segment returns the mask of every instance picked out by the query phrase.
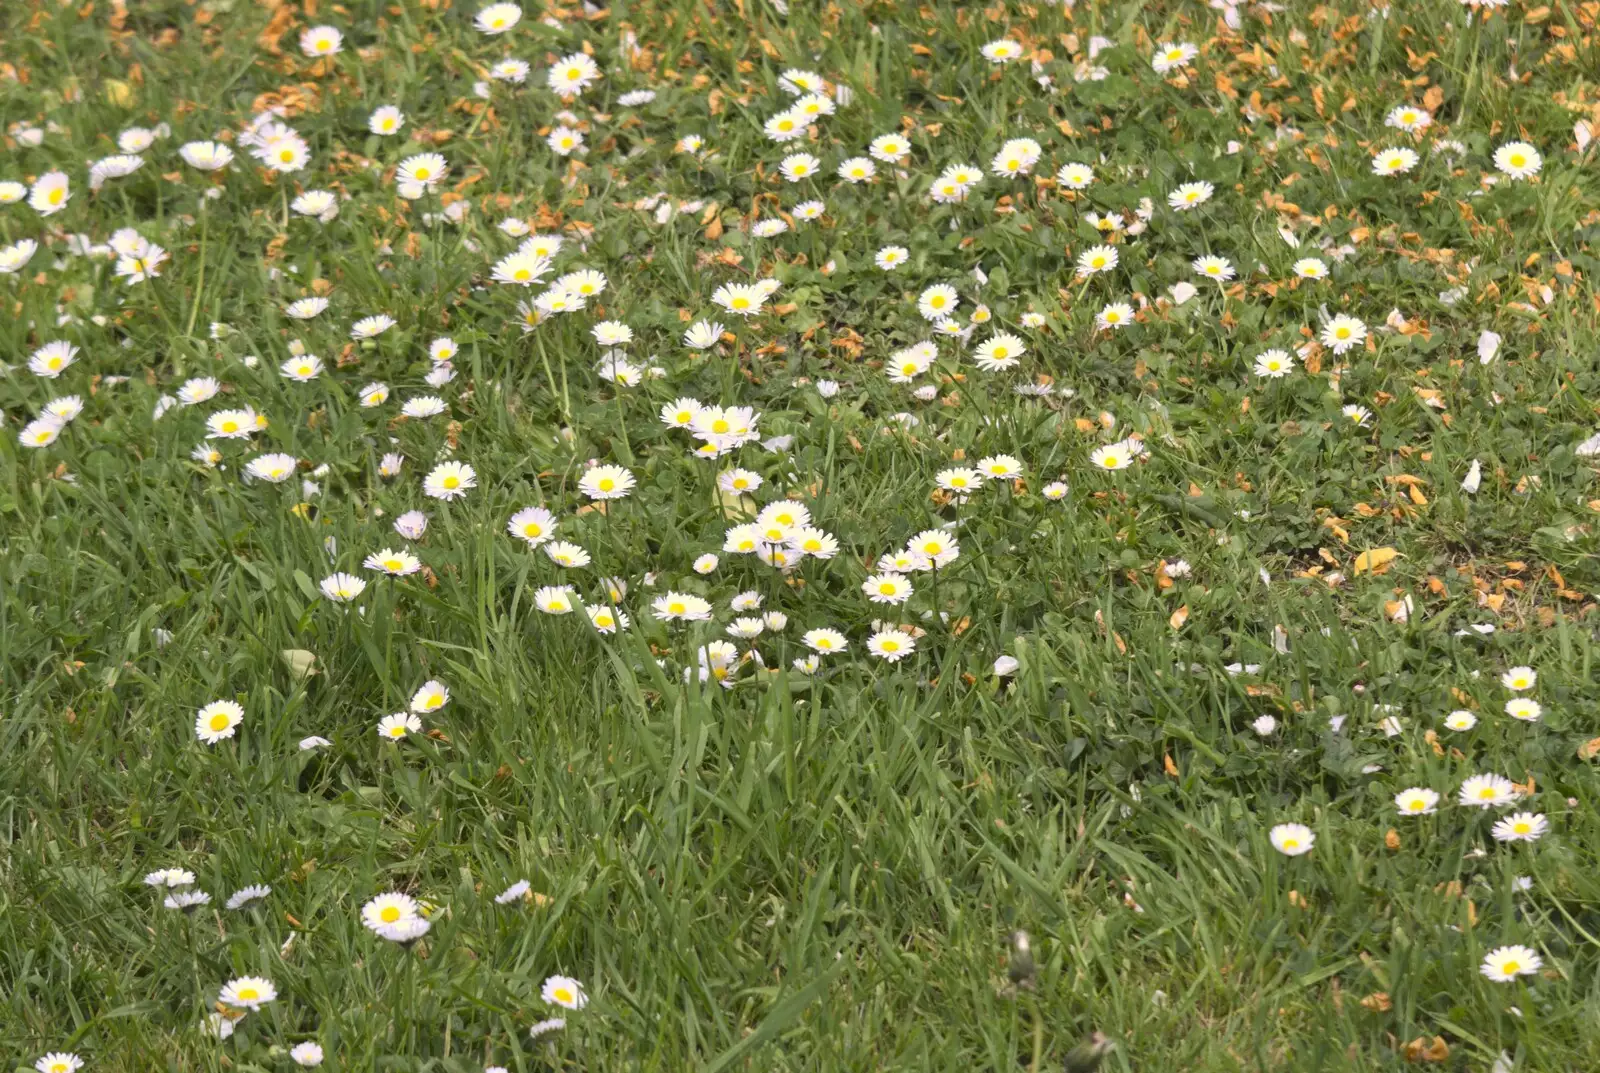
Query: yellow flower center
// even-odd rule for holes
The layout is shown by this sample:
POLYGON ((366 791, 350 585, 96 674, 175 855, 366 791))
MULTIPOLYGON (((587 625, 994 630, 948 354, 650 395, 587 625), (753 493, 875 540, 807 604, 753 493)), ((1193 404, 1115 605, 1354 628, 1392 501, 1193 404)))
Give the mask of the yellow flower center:
POLYGON ((248 1001, 252 1001, 259 998, 259 991, 253 987, 241 988, 237 993, 239 998, 248 1001))
POLYGON ((229 717, 225 714, 219 713, 213 715, 209 720, 210 728, 214 731, 220 731, 226 729, 229 724, 229 717))
POLYGON ((993 356, 1002 359, 1008 356, 1008 348, 1002 346, 993 347, 993 356))
POLYGON ((611 478, 605 477, 600 479, 597 483, 598 488, 602 491, 608 492, 613 490, 615 486, 615 481, 611 478))
POLYGON ((1526 159, 1522 153, 1515 153, 1510 156, 1510 163, 1515 167, 1520 167, 1524 166, 1526 159))
POLYGON ((53 205, 59 204, 62 200, 65 192, 59 187, 49 191, 48 198, 49 203, 53 205))
POLYGON ((531 272, 525 268, 519 268, 514 273, 514 278, 519 282, 528 280, 531 276, 531 272))
POLYGON ((442 482, 443 487, 447 489, 454 489, 459 486, 460 482, 458 477, 451 475, 444 478, 442 482))
POLYGON ((1520 969, 1520 963, 1516 960, 1508 960, 1503 963, 1502 967, 1502 971, 1508 975, 1517 973, 1520 969))
POLYGON ((570 989, 563 987, 555 989, 552 993, 557 1000, 562 1003, 571 1003, 574 999, 573 993, 570 989))
POLYGON ((891 652, 897 651, 900 646, 898 642, 892 639, 888 639, 883 641, 881 646, 884 651, 891 652))
POLYGON ((294 153, 292 149, 288 148, 279 151, 280 160, 287 162, 292 161, 294 157, 294 153))
POLYGON ((1335 337, 1342 340, 1350 337, 1351 333, 1349 328, 1340 326, 1335 332, 1335 337))
POLYGON ((669 612, 673 614, 683 614, 686 610, 686 606, 681 602, 671 602, 668 607, 669 612))
POLYGON ((1480 800, 1481 799, 1487 800, 1492 799, 1496 796, 1496 792, 1493 787, 1489 787, 1485 786, 1479 793, 1480 800))
POLYGON ((575 81, 581 78, 582 72, 577 68, 570 68, 566 75, 567 81, 575 81))
POLYGON ((379 914, 381 919, 386 923, 392 923, 398 920, 401 915, 401 911, 398 907, 390 905, 383 908, 379 914))
POLYGON ((414 174, 417 179, 424 181, 428 179, 431 174, 431 170, 425 166, 415 168, 414 174))
POLYGON ((1283 842, 1283 847, 1285 850, 1298 848, 1300 844, 1299 840, 1294 838, 1286 838, 1283 842))

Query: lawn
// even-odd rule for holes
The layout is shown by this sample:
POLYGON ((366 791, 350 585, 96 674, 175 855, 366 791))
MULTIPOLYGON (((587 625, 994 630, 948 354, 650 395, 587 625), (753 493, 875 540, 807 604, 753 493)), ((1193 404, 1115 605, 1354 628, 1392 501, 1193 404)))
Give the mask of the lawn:
POLYGON ((0 1065, 58 1073, 135 1070, 892 1071, 1586 1071, 1600 1068, 1600 681, 1596 681, 1600 446, 1600 3, 950 3, 617 0, 610 8, 440 0, 10 0, 0 30, 0 1065))

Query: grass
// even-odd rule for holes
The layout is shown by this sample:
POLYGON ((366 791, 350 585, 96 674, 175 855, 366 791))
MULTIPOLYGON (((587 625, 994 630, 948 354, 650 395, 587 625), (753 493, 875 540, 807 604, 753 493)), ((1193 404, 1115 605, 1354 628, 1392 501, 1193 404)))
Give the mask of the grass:
POLYGON ((6 181, 67 171, 74 193, 57 215, 0 205, 0 243, 40 242, 25 270, 1 277, 0 604, 0 1062, 74 1050, 94 1069, 286 1069, 286 1048, 314 1038, 337 1070, 1052 1070, 1093 1030, 1116 1042, 1103 1068, 1208 1070, 1591 1069, 1600 1063, 1595 711, 1596 466, 1575 448, 1596 429, 1600 174, 1572 127, 1597 115, 1594 5, 1515 6, 1481 17, 1453 3, 1244 7, 1238 33, 1201 3, 937 6, 618 2, 604 12, 529 7, 513 33, 486 37, 449 1, 15 3, 0 13, 6 181), (746 555, 692 572, 744 510, 714 482, 731 461, 764 475, 756 502, 800 497, 842 550, 784 575, 746 555), (959 341, 941 340, 928 403, 886 378, 887 355, 931 335, 915 296, 936 281, 993 310, 970 342, 1004 328, 1028 342, 1020 369, 986 374, 959 341), (555 271, 603 270, 605 294, 524 334, 516 302, 540 292, 489 282, 509 215, 567 239, 555 271), (955 523, 962 554, 900 609, 867 603, 859 586, 879 556, 939 523, 955 523), (655 415, 684 395, 760 411, 760 435, 793 441, 707 463, 655 415), (789 617, 722 690, 692 672, 744 589, 789 617), (762 136, 789 67, 811 68, 853 95, 807 137, 780 147, 762 136), (1483 771, 1512 777, 1552 827, 1537 843, 1495 842, 1488 813, 1454 804, 1460 781, 1483 771), (535 609, 536 589, 565 582, 595 600, 601 574, 625 577, 633 629, 611 637, 535 609), (543 141, 562 104, 543 84, 551 61, 591 49, 605 77, 573 102, 588 154, 562 160, 543 141), (1043 144, 1032 177, 986 179, 963 204, 930 204, 927 185, 948 164, 986 166, 1008 136, 1043 144), (158 279, 131 284, 66 240, 123 226, 171 251, 158 279), (236 141, 246 121, 275 104, 310 147, 307 169, 273 176, 236 141), (362 928, 360 905, 390 889, 431 902, 433 930, 408 950, 362 928), (1074 258, 1100 240, 1084 212, 1136 213, 1145 197, 1154 213, 1109 275, 1075 279, 1074 258), (507 517, 544 503, 595 563, 567 572, 505 532, 507 517), (268 976, 280 995, 221 1042, 200 1029, 226 980, 268 976), (633 328, 632 357, 666 374, 623 389, 599 376, 591 325, 609 317, 633 328), (444 416, 397 421, 400 400, 428 392, 426 343, 443 334, 460 344, 444 416), (1025 468, 961 505, 931 494, 938 470, 1002 453, 1025 468), (271 420, 253 442, 217 441, 221 469, 191 460, 208 412, 248 404, 271 420), (86 173, 126 129, 167 124, 139 170, 90 192, 86 173), (373 733, 428 678, 448 684, 451 703, 399 744, 373 733), (832 170, 884 132, 905 132, 912 158, 855 187, 832 170), (591 1000, 560 1032, 530 1038, 551 973, 581 979, 591 1000), (22 448, 16 434, 50 398, 71 392, 86 408, 47 448, 22 448), (450 180, 418 201, 397 198, 393 167, 424 149, 445 155, 450 180), (639 486, 602 512, 575 488, 589 459, 629 466, 639 486), (176 913, 141 878, 163 866, 190 868, 212 905, 176 913), (444 455, 473 464, 479 487, 449 504, 423 497, 422 476, 444 455), (1206 253, 1230 257, 1242 278, 1174 305, 1169 290, 1206 253), (764 315, 743 321, 711 306, 718 284, 780 280, 764 315), (1536 181, 1485 183, 1495 148, 1520 137, 1544 154, 1536 181), (1478 973, 1486 951, 1511 942, 1540 951, 1543 971, 1503 984, 1478 973), (222 697, 244 706, 238 734, 212 747, 195 741, 195 710, 222 697), (713 600, 714 623, 661 624, 648 600, 671 588, 713 600), (1535 666, 1540 722, 1507 718, 1502 671, 1535 666), (867 656, 876 618, 927 631, 899 664, 867 656), (176 149, 224 130, 238 157, 229 171, 195 171, 176 149), (1338 312, 1366 321, 1368 344, 1337 356, 1312 340, 1338 312), (1150 453, 1128 471, 1094 472, 1089 451, 1133 433, 1150 453), (414 546, 426 571, 388 580, 359 566, 381 547, 414 546), (818 625, 850 638, 814 677, 791 669, 818 625), (267 450, 302 460, 287 484, 240 480, 245 461, 267 450), (216 376, 223 395, 152 418, 159 400, 193 377, 216 376), (59 379, 32 376, 26 358, 54 338, 82 348, 59 379), (814 196, 827 215, 766 240, 748 230, 814 196), (1004 36, 1023 43, 1053 84, 978 51, 1004 36), (1162 79, 1148 61, 1167 40, 1201 44, 1192 66, 1162 79), (288 208, 312 187, 349 195, 326 225, 288 208), (319 23, 343 31, 344 52, 313 61, 295 39, 319 23), (681 345, 688 322, 717 315, 732 335, 710 352, 681 345), (1313 828, 1310 855, 1278 855, 1267 832, 1284 821, 1313 828), (278 375, 294 339, 328 366, 308 384, 278 375), (1412 785, 1441 792, 1437 814, 1400 818, 1391 799, 1412 785), (786 184, 777 163, 795 149, 820 156, 826 177, 786 184), (1383 124, 1399 103, 1427 104, 1435 124, 1416 137, 1383 124), (317 587, 335 569, 367 576, 354 611, 317 587), (489 63, 527 59, 529 81, 473 92, 489 63), (1373 176, 1370 157, 1389 145, 1419 150, 1408 175, 1373 176), (1008 934, 1032 937, 1032 988, 1012 985, 1008 934), (1266 347, 1305 348, 1281 381, 1250 372, 1266 347), (1094 165, 1096 185, 1070 196, 1050 178, 1072 160, 1094 165), (1179 214, 1165 197, 1191 179, 1215 185, 1208 204, 1179 214), (1094 314, 1115 299, 1141 311, 1125 331, 1095 330, 1094 314), (398 136, 367 134, 367 114, 392 102, 408 116, 398 136), (348 339, 351 322, 381 312, 399 323, 366 343, 348 339), (409 546, 390 523, 420 507, 431 526, 409 546), (310 293, 332 304, 310 322, 282 310, 310 293), (273 892, 242 911, 221 902, 249 882, 273 892), (1291 263, 1322 256, 1332 278, 1295 281, 1291 263), (890 242, 911 252, 894 273, 872 263, 890 242), (395 390, 382 408, 359 405, 369 380, 395 390), (505 907, 491 899, 518 878, 532 893, 505 907), (1477 360, 1485 329, 1503 339, 1493 362, 1477 360), (1457 708, 1478 713, 1470 732, 1443 726, 1457 708))

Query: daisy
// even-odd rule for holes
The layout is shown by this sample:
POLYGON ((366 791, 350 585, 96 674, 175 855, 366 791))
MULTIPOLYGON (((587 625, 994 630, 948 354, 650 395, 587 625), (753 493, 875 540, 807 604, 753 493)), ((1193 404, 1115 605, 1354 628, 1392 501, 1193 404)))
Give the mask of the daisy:
POLYGON ((49 1052, 35 1061, 34 1067, 37 1073, 74 1073, 83 1067, 84 1062, 77 1054, 66 1052, 49 1052))
POLYGON ((1407 105, 1402 105, 1390 110, 1385 119, 1385 126, 1413 133, 1419 132, 1429 126, 1432 120, 1431 113, 1426 110, 1407 105))
POLYGON ((903 265, 909 256, 909 252, 905 247, 891 245, 883 247, 877 251, 874 260, 877 267, 886 271, 891 271, 903 265))
POLYGON ((422 189, 431 189, 448 176, 449 168, 443 156, 436 153, 424 153, 409 157, 402 161, 398 167, 396 175, 397 183, 403 186, 413 186, 422 189))
POLYGON ((964 467, 957 467, 942 471, 936 475, 935 480, 938 487, 946 491, 953 492, 964 496, 978 489, 985 479, 984 474, 975 469, 964 467))
POLYGON ((1352 316, 1342 314, 1329 318, 1320 335, 1320 341, 1336 354, 1342 354, 1363 342, 1367 336, 1367 328, 1364 322, 1352 316))
POLYGON ((837 171, 838 176, 845 181, 852 184, 859 184, 870 180, 876 175, 876 168, 872 161, 865 157, 851 157, 841 163, 837 171))
POLYGON ((1265 351, 1256 358, 1254 364, 1255 375, 1265 378, 1282 378, 1294 370, 1294 360, 1286 351, 1279 349, 1270 349, 1265 351))
POLYGON ((929 562, 933 568, 943 567, 956 560, 960 553, 959 546, 954 537, 944 530, 932 529, 916 534, 908 543, 908 548, 929 562))
POLYGON ((783 91, 797 97, 808 94, 825 92, 826 87, 825 80, 817 73, 801 69, 787 69, 780 76, 778 84, 783 91))
POLYGON ((818 200, 810 200, 797 203, 790 212, 796 219, 803 222, 818 219, 823 215, 826 209, 825 202, 818 200))
POLYGON ((1134 313, 1131 305, 1121 302, 1113 302, 1104 306, 1096 316, 1095 323, 1097 328, 1105 330, 1119 330, 1134 320, 1134 313))
POLYGON ((32 239, 24 239, 17 242, 0 248, 0 274, 12 274, 24 267, 38 249, 38 242, 32 239))
POLYGON ((509 31, 517 25, 523 15, 520 7, 514 3, 505 2, 491 4, 479 10, 474 20, 475 27, 481 32, 488 35, 498 35, 509 31))
POLYGON ((282 483, 294 474, 297 462, 294 456, 284 453, 265 453, 249 461, 245 467, 245 473, 248 477, 272 483, 282 483))
POLYGON ((38 418, 26 425, 18 434, 18 444, 30 448, 42 448, 56 442, 64 428, 63 422, 49 418, 38 418))
POLYGON ((385 105, 379 107, 372 112, 368 120, 368 128, 371 133, 381 136, 386 136, 396 133, 404 126, 406 117, 398 107, 391 105, 385 105))
POLYGON ((712 296, 712 301, 729 312, 747 317, 759 313, 768 296, 758 286, 747 284, 725 284, 718 287, 712 296))
POLYGON ((799 153, 787 156, 780 162, 780 171, 786 180, 792 183, 798 182, 815 174, 822 167, 819 159, 810 153, 799 153))
POLYGON ((1056 174, 1057 183, 1069 189, 1076 190, 1085 189, 1094 182, 1094 174, 1090 166, 1082 163, 1068 163, 1060 168, 1056 174))
POLYGON ((396 323, 395 319, 385 314, 378 314, 359 319, 352 326, 350 333, 351 338, 359 341, 373 338, 393 327, 396 323))
POLYGON ((652 613, 657 619, 665 622, 678 621, 703 621, 710 618, 712 609, 710 603, 698 596, 670 591, 652 601, 652 613))
POLYGON ((1542 958, 1537 952, 1524 945, 1509 945, 1496 948, 1485 955, 1480 971, 1488 979, 1495 982, 1512 982, 1519 976, 1536 974, 1542 966, 1542 958))
POLYGON ((792 141, 804 135, 813 123, 812 117, 790 109, 770 117, 763 125, 763 131, 771 141, 781 144, 792 141))
POLYGON ((1021 339, 1010 333, 999 333, 977 346, 974 351, 974 362, 981 370, 989 372, 1000 371, 1014 367, 1020 363, 1020 358, 1026 351, 1026 347, 1021 339))
POLYGON ((1536 701, 1530 698, 1517 697, 1507 701, 1504 707, 1506 714, 1517 720, 1530 723, 1539 721, 1542 715, 1542 706, 1536 701))
POLYGON ((899 574, 886 573, 869 576, 861 587, 871 602, 896 605, 905 603, 914 593, 910 580, 899 574))
POLYGON ((572 54, 562 59, 550 68, 547 77, 547 86, 564 100, 569 100, 584 91, 588 86, 601 77, 600 70, 592 58, 582 52, 572 54))
POLYGON ((981 52, 985 59, 995 64, 1002 64, 1016 59, 1024 53, 1021 45, 1011 39, 1000 39, 987 43, 982 47, 981 52))
POLYGON ((489 77, 495 80, 509 82, 520 85, 525 82, 530 70, 529 64, 525 61, 509 58, 498 61, 489 68, 489 77))
POLYGON ((575 606, 575 593, 571 586, 543 586, 534 592, 534 601, 537 609, 546 614, 561 615, 571 613, 575 606))
POLYGON ((977 467, 987 478, 1001 480, 1019 477, 1023 472, 1023 467, 1019 460, 1012 456, 1003 454, 982 458, 977 467))
POLYGON ((1198 181, 1183 184, 1168 195, 1168 206, 1177 211, 1186 211, 1197 207, 1210 199, 1214 191, 1212 184, 1204 181, 1198 181))
POLYGON ((802 643, 817 652, 826 654, 844 651, 848 649, 848 642, 844 635, 838 631, 830 628, 815 628, 805 632, 802 636, 802 643))
POLYGON ((287 379, 299 382, 307 382, 317 377, 323 371, 323 365, 320 359, 313 355, 307 355, 288 359, 280 365, 280 372, 287 379))
POLYGON ((303 31, 299 39, 300 46, 305 55, 313 57, 329 56, 342 52, 342 33, 332 26, 318 26, 303 31))
POLYGON ((114 274, 132 284, 159 277, 161 266, 169 260, 170 256, 161 246, 152 244, 140 255, 119 257, 114 268, 114 274))
MULTIPOLYGON (((683 344, 690 349, 701 350, 709 349, 718 343, 726 329, 720 322, 700 320, 694 323, 683 335, 683 344)), ((729 301, 738 301, 737 296, 730 296, 729 301)))
POLYGON ((210 745, 227 738, 233 738, 244 716, 244 708, 235 702, 226 700, 218 700, 207 704, 198 711, 195 723, 195 734, 202 743, 210 745))
POLYGON ((1104 445, 1093 450, 1090 456, 1091 463, 1098 468, 1110 471, 1116 471, 1128 468, 1133 464, 1136 455, 1130 450, 1126 440, 1104 445))
POLYGON ((327 309, 330 301, 324 297, 307 297, 295 301, 286 306, 284 311, 286 315, 293 319, 303 320, 312 319, 327 309))
POLYGON ((321 591, 329 599, 336 602, 349 602, 359 597, 366 587, 366 581, 355 575, 341 572, 336 572, 323 579, 320 584, 321 591))
POLYGON ((193 873, 187 870, 174 868, 168 868, 154 871, 145 875, 143 879, 144 884, 149 886, 173 888, 190 885, 196 881, 193 873))
POLYGON ((1225 258, 1213 255, 1207 255, 1195 259, 1191 266, 1196 273, 1220 283, 1233 279, 1235 274, 1235 270, 1232 264, 1225 258))
POLYGON ((271 981, 263 977, 244 976, 229 981, 223 988, 220 995, 220 1001, 225 1005, 241 1009, 258 1010, 264 1004, 272 1001, 278 996, 275 987, 271 981))
POLYGON ((869 144, 868 152, 874 159, 887 163, 900 163, 910 153, 910 144, 905 138, 894 134, 886 134, 874 138, 869 144))
POLYGON ((567 156, 582 148, 584 144, 584 136, 580 131, 566 126, 556 126, 546 138, 548 147, 559 156, 567 156))
POLYGON ((325 190, 310 190, 295 198, 289 207, 300 216, 314 217, 321 223, 330 222, 338 216, 339 210, 335 195, 325 190))
POLYGON ((1365 426, 1371 416, 1371 411, 1360 405, 1351 404, 1343 406, 1341 412, 1343 416, 1357 426, 1365 426))
POLYGON ((883 629, 868 637, 867 646, 869 653, 891 663, 897 662, 914 652, 916 648, 916 641, 914 637, 897 629, 883 629))
POLYGON ((208 438, 224 438, 229 439, 246 438, 254 434, 262 426, 259 417, 252 409, 248 408, 219 411, 208 416, 207 420, 208 438))
POLYGON ((1107 245, 1097 245, 1089 248, 1079 255, 1076 263, 1077 271, 1086 276, 1109 271, 1117 266, 1120 257, 1115 247, 1107 245))
POLYGON ((303 1041, 290 1048, 289 1053, 290 1058, 299 1066, 308 1068, 320 1065, 324 1060, 325 1055, 322 1047, 316 1041, 303 1041))
POLYGON ((65 207, 71 196, 69 177, 62 171, 49 171, 40 176, 32 185, 29 196, 29 205, 43 216, 52 215, 65 207))
POLYGON ((361 917, 364 925, 371 930, 376 931, 383 927, 395 925, 420 916, 420 910, 417 902, 409 896, 398 892, 377 895, 362 906, 361 917))
POLYGON ((362 563, 365 568, 381 572, 391 576, 408 576, 421 570, 420 558, 408 551, 385 548, 366 557, 362 563))
POLYGON ((936 322, 952 315, 959 304, 959 296, 955 288, 947 284, 934 284, 922 291, 918 300, 918 312, 927 320, 936 322))
POLYGON ((495 281, 523 286, 531 286, 547 275, 553 265, 548 258, 526 251, 518 250, 500 259, 495 265, 492 271, 492 277, 495 281))
POLYGON ((1379 151, 1373 158, 1371 167, 1374 175, 1385 176, 1409 172, 1416 164, 1419 158, 1416 152, 1408 148, 1392 148, 1379 151))
POLYGON ((620 629, 627 629, 630 624, 629 616, 621 612, 615 612, 608 607, 590 605, 585 608, 587 615, 596 631, 603 634, 614 634, 620 629))
POLYGON ((399 712, 384 716, 375 728, 380 737, 390 741, 398 741, 411 733, 421 732, 422 726, 420 719, 416 715, 406 712, 399 712))
POLYGON ((1186 67, 1199 51, 1198 46, 1184 41, 1183 43, 1165 43, 1158 45, 1151 62, 1152 67, 1157 73, 1165 74, 1175 69, 1186 67))
POLYGON ((45 344, 33 351, 28 360, 28 369, 37 376, 53 379, 57 377, 75 362, 79 349, 63 339, 45 344))
POLYGON ((1519 841, 1531 842, 1536 841, 1544 835, 1548 828, 1547 818, 1542 814, 1527 812, 1516 812, 1500 820, 1493 826, 1491 833, 1496 840, 1504 842, 1519 841))
POLYGON ((611 500, 623 498, 633 489, 636 483, 634 476, 624 467, 613 465, 597 465, 585 471, 579 481, 579 490, 592 500, 611 500))
POLYGON ((1459 804, 1487 808, 1507 805, 1518 799, 1520 794, 1510 780, 1500 775, 1488 774, 1472 776, 1463 781, 1458 794, 1459 804))
POLYGON ((589 565, 592 559, 589 553, 579 545, 563 541, 556 541, 543 545, 543 552, 557 565, 569 568, 579 568, 589 565))
POLYGON ((390 392, 388 385, 378 382, 371 382, 362 387, 359 393, 359 403, 364 408, 373 408, 381 405, 388 400, 390 392))
POLYGON ((657 95, 655 91, 646 89, 640 89, 627 92, 618 97, 617 102, 621 107, 636 107, 651 103, 655 100, 657 95))
POLYGON ((1533 687, 1537 679, 1537 673, 1532 667, 1519 665, 1510 668, 1501 676, 1500 681, 1505 688, 1514 691, 1524 691, 1533 687))
POLYGON ((436 396, 419 396, 408 400, 403 404, 401 413, 407 418, 423 419, 445 413, 446 405, 442 399, 436 396))
POLYGON ((1304 279, 1319 280, 1327 277, 1329 273, 1326 263, 1320 259, 1312 257, 1297 259, 1291 266, 1291 272, 1296 276, 1304 279))
POLYGON ((555 516, 549 511, 541 507, 530 506, 522 509, 512 516, 507 525, 508 532, 523 539, 532 547, 536 547, 551 539, 556 523, 555 516))
POLYGON ((1497 149, 1494 155, 1495 167, 1510 178, 1517 180, 1527 179, 1539 173, 1542 167, 1542 156, 1534 147, 1525 142, 1515 141, 1506 144, 1497 149))
POLYGON ((1316 834, 1303 824, 1287 823, 1274 826, 1269 833, 1271 843, 1275 849, 1287 856, 1298 856, 1310 852, 1316 840, 1316 834))
POLYGON ((450 697, 449 688, 436 679, 430 679, 417 689, 409 703, 409 710, 418 714, 427 714, 441 709, 449 703, 450 697))
POLYGON ((246 886, 232 894, 225 902, 225 907, 230 910, 237 910, 252 902, 266 898, 271 894, 272 888, 268 885, 260 884, 246 886))
POLYGON ((1394 802, 1401 815, 1429 815, 1435 812, 1440 796, 1436 791, 1426 788, 1409 788, 1394 796, 1394 802))
POLYGON ((1466 710, 1457 710, 1452 712, 1445 718, 1444 723, 1448 729, 1460 732, 1472 729, 1477 723, 1477 718, 1475 714, 1466 710))
POLYGON ((463 463, 451 461, 441 463, 432 469, 424 479, 423 489, 425 494, 432 498, 446 500, 460 498, 476 485, 476 473, 472 466, 463 463))
POLYGON ((186 912, 191 912, 199 907, 210 903, 211 899, 210 894, 199 890, 185 890, 168 895, 163 902, 164 907, 186 912))
POLYGON ((588 1001, 582 986, 578 981, 569 977, 554 975, 545 980, 541 989, 541 999, 547 1003, 572 1010, 582 1009, 588 1001))

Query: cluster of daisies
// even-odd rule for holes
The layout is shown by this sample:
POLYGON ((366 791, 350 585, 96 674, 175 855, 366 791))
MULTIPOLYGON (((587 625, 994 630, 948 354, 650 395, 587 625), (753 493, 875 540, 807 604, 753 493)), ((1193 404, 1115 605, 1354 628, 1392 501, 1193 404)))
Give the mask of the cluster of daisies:
MULTIPOLYGON (((1457 805, 1485 811, 1513 806, 1530 791, 1501 774, 1487 773, 1467 776, 1457 788, 1457 805)), ((1479 968, 1483 975, 1493 981, 1506 982, 1537 973, 1543 964, 1540 954, 1525 945, 1507 945, 1488 952, 1479 968)), ((1538 677, 1534 667, 1513 666, 1500 676, 1500 683, 1512 694, 1502 708, 1511 719, 1528 724, 1537 723, 1543 715, 1542 705, 1531 697, 1521 695, 1535 688, 1538 677)), ((1534 843, 1543 837, 1549 829, 1549 820, 1542 812, 1518 811, 1498 818, 1489 829, 1492 837, 1501 843, 1534 843)), ((1269 842, 1279 852, 1292 858, 1310 853, 1317 840, 1316 832, 1302 823, 1281 823, 1269 830, 1269 842)), ((1436 814, 1443 796, 1432 788, 1411 786, 1394 795, 1393 802, 1399 816, 1417 818, 1436 814)), ((1478 725, 1478 716, 1468 709, 1459 709, 1446 716, 1443 723, 1451 731, 1466 732, 1478 725)), ((1398 718, 1386 715, 1381 728, 1391 736, 1400 732, 1398 718)), ((1518 890, 1531 889, 1532 879, 1519 876, 1514 883, 1518 890)), ((1273 725, 1258 725, 1257 733, 1271 733, 1276 721, 1266 718, 1273 725)))

